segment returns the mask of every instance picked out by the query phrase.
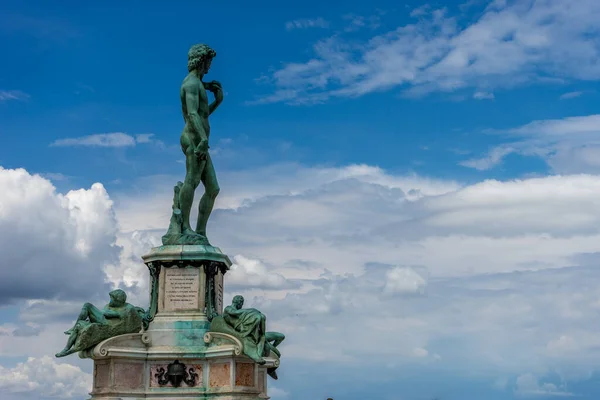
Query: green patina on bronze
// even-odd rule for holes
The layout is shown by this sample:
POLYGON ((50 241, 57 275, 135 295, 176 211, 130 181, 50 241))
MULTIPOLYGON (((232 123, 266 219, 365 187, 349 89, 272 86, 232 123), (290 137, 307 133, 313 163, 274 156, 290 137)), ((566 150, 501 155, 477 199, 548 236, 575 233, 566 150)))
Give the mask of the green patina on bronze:
POLYGON ((63 357, 74 353, 92 348, 101 342, 109 338, 124 334, 141 332, 145 312, 142 308, 134 306, 126 302, 126 295, 123 290, 117 289, 109 293, 110 301, 103 309, 99 309, 88 302, 84 304, 76 322, 72 328, 65 332, 69 336, 67 344, 63 350, 55 355, 57 357, 63 357))
POLYGON ((144 313, 143 318, 143 325, 144 329, 148 329, 150 322, 152 322, 155 316, 158 309, 159 280, 159 276, 161 268, 159 264, 150 261, 147 265, 150 275, 150 302, 148 311, 144 313))
MULTIPOLYGON (((237 338, 242 342, 244 354, 260 365, 264 365, 266 362, 263 357, 268 356, 272 350, 279 358, 281 355, 277 347, 285 338, 284 334, 277 332, 266 332, 266 317, 259 310, 252 308, 243 308, 244 299, 243 296, 238 295, 233 298, 232 305, 225 307, 223 315, 212 318, 210 331, 228 334, 237 338)), ((277 379, 276 368, 269 368, 267 372, 275 379, 277 379)))
POLYGON ((174 189, 173 213, 168 231, 162 238, 163 245, 174 244, 200 245, 209 244, 206 232, 207 223, 215 201, 220 189, 218 183, 212 160, 208 151, 209 147, 210 127, 208 118, 219 106, 223 100, 223 91, 220 83, 216 81, 203 82, 204 75, 208 73, 213 59, 216 55, 215 51, 205 44, 198 44, 191 47, 188 53, 188 69, 189 73, 183 82, 180 91, 180 97, 185 125, 181 135, 180 142, 182 150, 186 158, 186 175, 183 182, 178 182, 174 189), (204 185, 205 191, 200 201, 196 229, 192 230, 189 219, 195 191, 201 181, 204 185), (207 91, 212 92, 215 98, 213 102, 209 104, 207 91))

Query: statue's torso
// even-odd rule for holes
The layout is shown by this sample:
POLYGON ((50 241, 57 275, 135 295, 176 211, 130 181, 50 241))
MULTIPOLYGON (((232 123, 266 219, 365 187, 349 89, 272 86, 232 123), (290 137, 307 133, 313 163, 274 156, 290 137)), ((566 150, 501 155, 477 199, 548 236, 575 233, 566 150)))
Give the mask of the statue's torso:
POLYGON ((193 131, 193 128, 189 120, 188 112, 192 110, 187 110, 186 95, 190 89, 195 88, 198 94, 198 109, 196 110, 200 119, 200 123, 207 137, 210 135, 210 128, 208 119, 209 113, 209 106, 207 93, 201 80, 193 74, 189 74, 183 81, 180 91, 180 98, 182 106, 182 111, 185 122, 184 133, 198 133, 193 131))

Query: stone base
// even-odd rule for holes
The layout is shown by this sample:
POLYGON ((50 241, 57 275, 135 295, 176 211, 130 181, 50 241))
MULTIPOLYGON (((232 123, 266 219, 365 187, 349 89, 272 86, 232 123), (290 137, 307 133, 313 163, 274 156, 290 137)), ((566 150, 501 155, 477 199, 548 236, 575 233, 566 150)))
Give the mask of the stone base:
POLYGON ((268 364, 260 366, 242 354, 241 342, 229 335, 216 333, 207 333, 202 340, 206 346, 203 351, 187 353, 178 348, 166 353, 165 348, 153 348, 147 333, 141 333, 119 336, 106 340, 94 348, 87 356, 94 358, 93 389, 90 395, 93 400, 190 399, 200 399, 205 398, 225 400, 262 400, 269 399, 267 392, 267 368, 279 366, 279 359, 273 354, 266 358, 268 364), (184 373, 187 378, 177 382, 173 379, 168 379, 169 366, 176 361, 185 366, 184 373))
POLYGON ((257 400, 267 399, 267 368, 279 367, 279 360, 275 354, 265 358, 266 365, 258 365, 243 354, 243 344, 236 338, 227 334, 210 332, 210 319, 215 315, 221 314, 223 309, 223 276, 231 265, 231 260, 217 248, 209 245, 165 245, 153 249, 143 258, 151 273, 151 294, 147 329, 137 334, 123 335, 108 339, 80 355, 94 359, 94 378, 91 399, 96 400, 186 399, 257 400))

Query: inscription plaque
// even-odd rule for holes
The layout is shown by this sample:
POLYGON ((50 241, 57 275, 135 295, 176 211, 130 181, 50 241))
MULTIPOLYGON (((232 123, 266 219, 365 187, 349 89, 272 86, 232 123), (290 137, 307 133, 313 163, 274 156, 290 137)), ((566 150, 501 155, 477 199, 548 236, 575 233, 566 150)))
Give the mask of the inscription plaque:
POLYGON ((199 302, 200 298, 199 294, 200 280, 200 270, 196 268, 168 268, 165 272, 164 308, 169 311, 182 310, 197 310, 200 306, 199 302))

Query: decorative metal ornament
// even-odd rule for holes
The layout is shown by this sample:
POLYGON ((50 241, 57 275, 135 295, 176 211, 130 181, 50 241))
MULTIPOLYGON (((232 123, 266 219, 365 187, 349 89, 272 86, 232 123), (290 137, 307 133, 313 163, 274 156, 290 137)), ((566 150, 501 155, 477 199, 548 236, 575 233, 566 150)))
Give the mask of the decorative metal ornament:
POLYGON ((158 384, 161 386, 171 383, 173 387, 179 387, 182 381, 186 383, 189 386, 195 386, 198 375, 193 368, 186 368, 186 365, 176 360, 172 363, 168 364, 166 372, 164 368, 159 368, 155 375, 158 380, 158 384))

